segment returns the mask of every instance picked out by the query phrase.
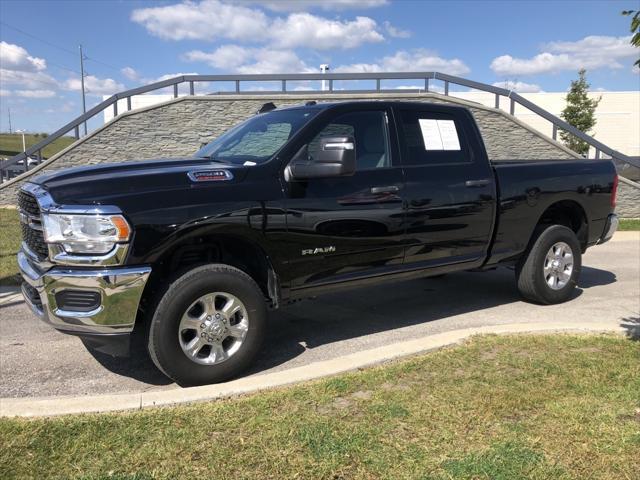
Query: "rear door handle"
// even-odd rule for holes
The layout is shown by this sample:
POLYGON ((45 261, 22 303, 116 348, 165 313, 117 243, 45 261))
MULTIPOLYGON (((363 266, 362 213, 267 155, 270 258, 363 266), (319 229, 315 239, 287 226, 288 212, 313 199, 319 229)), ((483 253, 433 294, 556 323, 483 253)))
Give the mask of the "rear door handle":
POLYGON ((469 188, 473 188, 482 187, 489 185, 492 181, 489 179, 483 179, 479 180, 469 180, 465 182, 465 186, 469 188))
POLYGON ((370 190, 372 194, 381 194, 396 193, 400 190, 398 186, 392 185, 391 186, 371 187, 371 190, 370 190))

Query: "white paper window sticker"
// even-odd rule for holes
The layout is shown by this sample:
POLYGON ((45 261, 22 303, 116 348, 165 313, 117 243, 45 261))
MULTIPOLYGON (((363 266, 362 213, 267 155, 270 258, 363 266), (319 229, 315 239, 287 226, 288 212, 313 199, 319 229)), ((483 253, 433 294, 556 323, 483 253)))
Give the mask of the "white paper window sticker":
POLYGON ((425 150, 461 150, 457 131, 454 120, 419 119, 419 123, 424 141, 425 150))

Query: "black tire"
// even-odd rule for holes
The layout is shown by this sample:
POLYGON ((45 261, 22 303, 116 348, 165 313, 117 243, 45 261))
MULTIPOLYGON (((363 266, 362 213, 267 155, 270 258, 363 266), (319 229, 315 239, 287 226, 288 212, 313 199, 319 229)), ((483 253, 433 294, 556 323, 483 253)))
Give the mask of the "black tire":
POLYGON ((237 268, 222 264, 212 264, 194 268, 175 279, 157 302, 149 327, 148 348, 150 356, 155 365, 167 376, 182 386, 199 385, 221 382, 236 376, 248 367, 260 349, 264 335, 267 318, 266 304, 262 291, 252 278, 237 268), (183 315, 194 301, 206 294, 219 291, 227 292, 238 298, 245 306, 249 319, 248 330, 238 350, 221 363, 206 365, 199 364, 187 357, 180 344, 178 333, 180 321, 183 315))
POLYGON ((518 289, 525 299, 542 304, 555 304, 564 302, 570 299, 577 284, 581 269, 581 246, 574 232, 565 226, 553 225, 538 228, 521 262, 516 268, 516 278, 518 289), (573 258, 573 265, 570 278, 562 288, 554 289, 546 281, 544 270, 546 256, 550 249, 559 242, 563 242, 570 247, 573 258))

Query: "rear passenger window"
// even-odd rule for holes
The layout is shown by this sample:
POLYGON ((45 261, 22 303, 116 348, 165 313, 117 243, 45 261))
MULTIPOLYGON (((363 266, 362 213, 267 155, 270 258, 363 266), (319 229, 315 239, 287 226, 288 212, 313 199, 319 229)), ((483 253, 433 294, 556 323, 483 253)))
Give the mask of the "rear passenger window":
POLYGON ((404 148, 403 163, 407 165, 425 165, 459 163, 466 163, 471 161, 466 144, 460 122, 452 115, 442 113, 405 110, 400 112, 404 148))

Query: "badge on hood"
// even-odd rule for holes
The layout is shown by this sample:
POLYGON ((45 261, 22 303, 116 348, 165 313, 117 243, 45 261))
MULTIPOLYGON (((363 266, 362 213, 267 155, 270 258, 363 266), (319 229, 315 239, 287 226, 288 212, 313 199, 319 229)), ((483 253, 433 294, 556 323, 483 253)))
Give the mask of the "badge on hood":
POLYGON ((192 182, 197 182, 223 181, 227 181, 233 179, 233 174, 229 170, 221 169, 205 169, 201 170, 196 170, 188 172, 188 176, 192 182))

